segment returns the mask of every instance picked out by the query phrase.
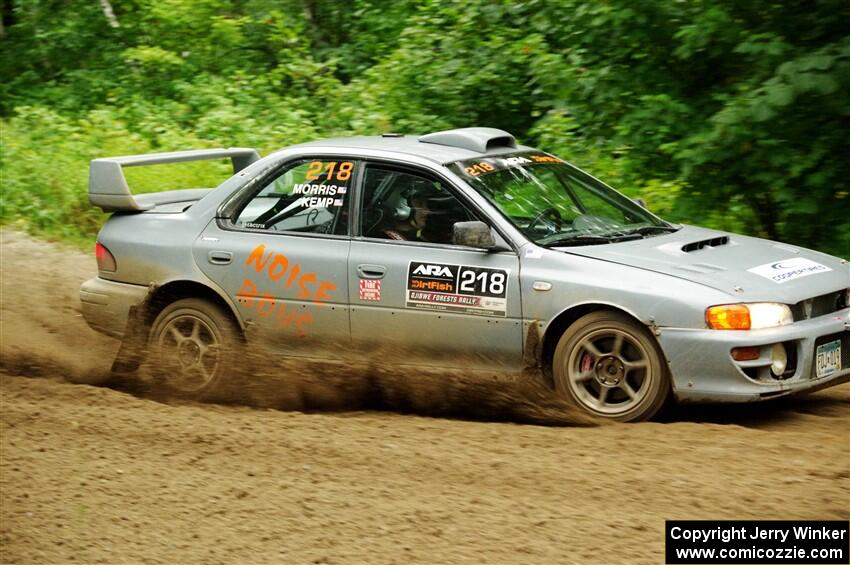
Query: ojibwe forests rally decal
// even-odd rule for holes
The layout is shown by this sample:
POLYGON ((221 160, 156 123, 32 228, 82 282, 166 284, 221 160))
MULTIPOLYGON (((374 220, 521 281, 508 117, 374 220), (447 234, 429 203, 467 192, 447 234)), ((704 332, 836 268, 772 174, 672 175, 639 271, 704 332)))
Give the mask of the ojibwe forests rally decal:
POLYGON ((411 261, 408 267, 406 295, 406 307, 489 316, 506 317, 506 299, 509 270, 483 267, 411 261))

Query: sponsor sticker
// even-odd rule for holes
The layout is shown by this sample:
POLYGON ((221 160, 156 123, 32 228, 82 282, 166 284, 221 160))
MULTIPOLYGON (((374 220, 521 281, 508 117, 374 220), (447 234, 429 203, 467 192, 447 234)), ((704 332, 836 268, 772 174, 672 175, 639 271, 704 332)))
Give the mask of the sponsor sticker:
POLYGON ((767 278, 778 284, 782 284, 786 282, 807 276, 830 271, 830 268, 808 259, 798 257, 779 261, 762 265, 749 269, 748 272, 767 278))
POLYGON ((359 299, 367 301, 381 301, 381 281, 373 279, 359 279, 359 299))
POLYGON ((506 317, 506 298, 509 270, 483 267, 410 261, 408 268, 406 302, 406 307, 491 316, 506 317))
POLYGON ((504 158, 495 157, 484 159, 480 159, 464 161, 459 163, 462 167, 465 174, 471 177, 477 177, 491 173, 495 171, 506 170, 511 168, 528 166, 541 163, 548 164, 562 164, 563 161, 555 157, 549 155, 534 153, 530 153, 520 156, 515 156, 504 158))

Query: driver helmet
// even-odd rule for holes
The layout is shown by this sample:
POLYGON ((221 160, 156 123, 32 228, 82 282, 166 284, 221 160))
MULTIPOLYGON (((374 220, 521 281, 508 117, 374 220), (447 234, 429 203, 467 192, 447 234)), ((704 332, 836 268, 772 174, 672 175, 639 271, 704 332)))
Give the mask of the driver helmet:
POLYGON ((435 183, 426 179, 406 175, 403 181, 406 185, 402 189, 395 192, 396 196, 390 204, 390 208, 394 219, 398 221, 403 221, 410 218, 417 202, 425 201, 427 203, 438 193, 435 187, 435 183))

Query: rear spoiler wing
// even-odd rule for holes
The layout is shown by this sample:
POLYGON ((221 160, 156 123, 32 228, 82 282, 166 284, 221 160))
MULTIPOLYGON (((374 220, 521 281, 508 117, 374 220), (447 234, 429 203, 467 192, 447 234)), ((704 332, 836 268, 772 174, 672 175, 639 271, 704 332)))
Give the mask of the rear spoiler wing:
MULTIPOLYGON (((192 161, 227 158, 231 158, 234 174, 261 158, 254 148, 231 148, 229 149, 211 149, 171 152, 93 159, 90 165, 89 188, 89 200, 92 205, 99 207, 105 212, 122 211, 145 211, 154 207, 153 199, 141 202, 132 195, 124 174, 123 167, 174 163, 192 161)), ((159 198, 155 201, 161 204, 168 199, 159 198)), ((175 194, 178 202, 186 198, 175 194)), ((184 193, 187 191, 172 191, 176 193, 184 193)), ((158 193, 164 195, 168 193, 158 193)))

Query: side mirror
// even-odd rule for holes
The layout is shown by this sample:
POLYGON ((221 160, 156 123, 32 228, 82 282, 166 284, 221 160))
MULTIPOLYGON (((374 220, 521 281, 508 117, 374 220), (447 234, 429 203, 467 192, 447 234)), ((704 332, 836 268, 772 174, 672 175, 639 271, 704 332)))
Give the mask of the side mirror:
POLYGON ((490 228, 484 222, 478 221, 465 221, 453 223, 453 231, 452 244, 485 249, 490 250, 496 248, 496 242, 490 228))

